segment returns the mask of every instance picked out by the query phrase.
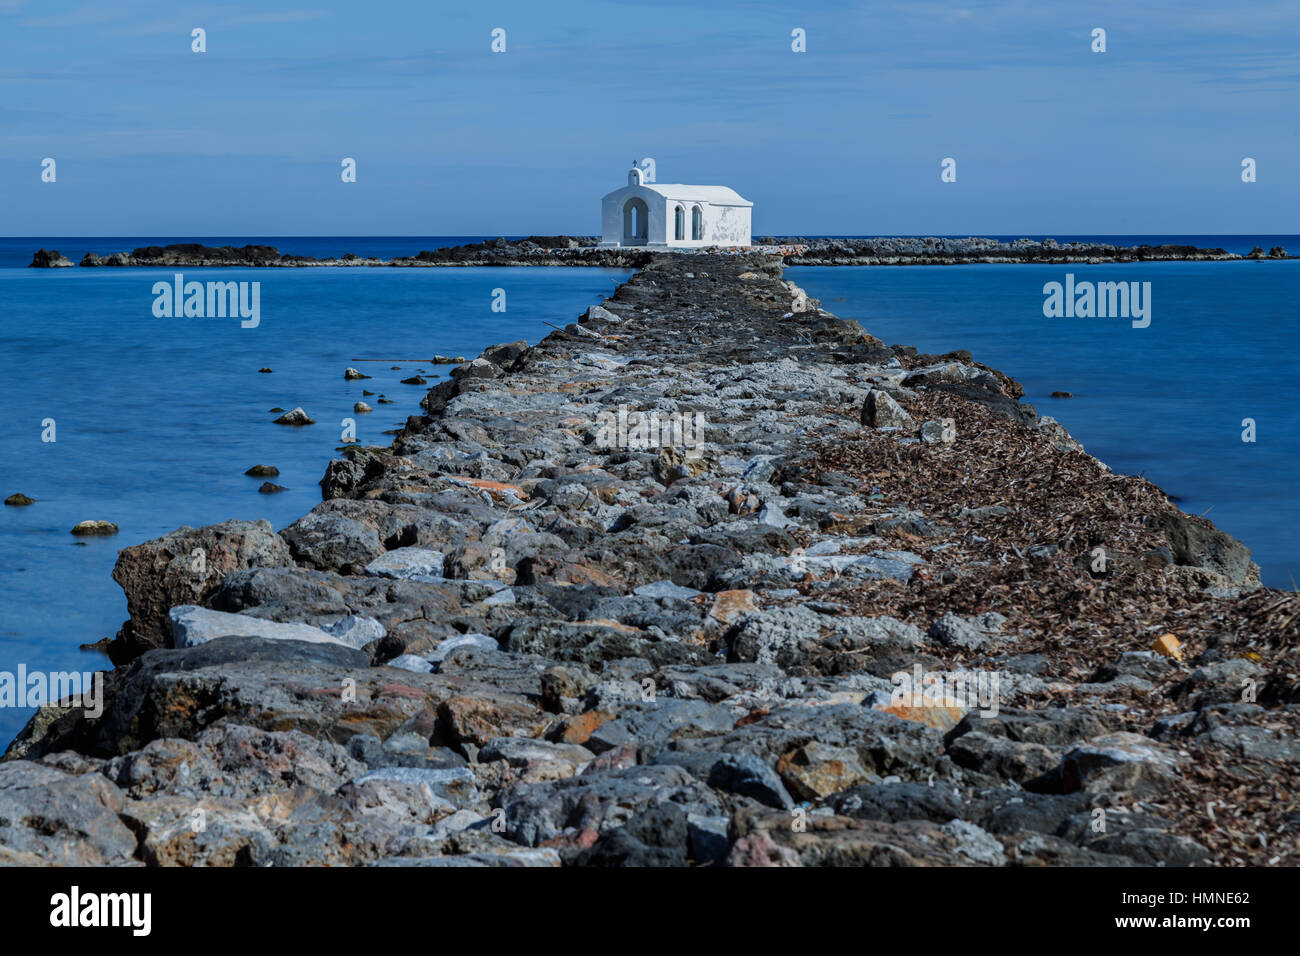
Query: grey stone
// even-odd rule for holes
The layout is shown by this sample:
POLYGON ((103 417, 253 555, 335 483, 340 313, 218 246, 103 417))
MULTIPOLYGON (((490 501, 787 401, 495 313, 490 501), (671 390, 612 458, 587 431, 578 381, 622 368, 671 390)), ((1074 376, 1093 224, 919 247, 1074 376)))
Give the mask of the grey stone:
POLYGON ((513 767, 525 767, 532 762, 549 762, 567 764, 575 768, 594 759, 595 754, 581 745, 556 743, 540 739, 515 737, 499 737, 491 740, 479 750, 478 759, 480 763, 503 760, 513 767))
POLYGON ((269 521, 229 521, 197 529, 184 527, 159 538, 120 551, 112 575, 125 592, 130 619, 123 626, 114 643, 114 660, 130 659, 150 648, 168 645, 171 635, 169 612, 172 607, 185 604, 202 605, 219 589, 225 576, 252 569, 285 567, 293 564, 288 545, 273 530, 269 521), (196 571, 196 558, 202 558, 202 571, 196 571))
POLYGON ((550 848, 537 848, 495 853, 479 853, 449 856, 388 857, 375 862, 373 866, 390 867, 466 868, 499 867, 559 867, 563 864, 559 852, 550 848))
POLYGON ((680 586, 669 580, 662 580, 635 588, 633 593, 639 596, 657 598, 666 598, 682 600, 689 600, 701 594, 699 590, 692 588, 680 586))
POLYGON ((443 573, 445 557, 440 551, 416 547, 403 547, 381 554, 366 565, 364 571, 369 575, 389 578, 404 579, 419 577, 441 577, 443 573))
POLYGON ((727 816, 704 816, 697 814, 687 814, 689 848, 691 857, 696 864, 702 866, 721 867, 724 863, 731 846, 728 832, 730 821, 727 816))
POLYGON ((955 439, 955 430, 948 427, 944 422, 931 420, 923 423, 920 430, 920 438, 923 444, 951 444, 955 439))
POLYGON ((136 837, 119 817, 127 802, 115 785, 99 774, 74 775, 24 760, 0 764, 0 843, 0 866, 119 866, 135 864, 136 837))
POLYGON ((984 626, 988 621, 981 621, 977 618, 966 619, 947 611, 931 625, 928 635, 931 639, 948 646, 954 646, 966 649, 976 649, 991 643, 993 629, 984 626))
POLYGON ((1041 744, 1017 742, 1001 736, 972 731, 957 737, 948 748, 948 754, 958 765, 987 774, 1021 782, 1040 776, 1058 766, 1060 754, 1041 744))
POLYGON ((383 625, 373 617, 350 615, 333 623, 322 625, 321 629, 348 646, 359 649, 386 636, 387 632, 383 625))
POLYGON ((1253 569, 1250 550, 1230 535, 1180 512, 1169 512, 1154 517, 1152 524, 1165 533, 1177 564, 1204 568, 1223 575, 1233 584, 1257 583, 1257 569, 1253 569))
POLYGON ((715 762, 709 771, 708 782, 712 787, 752 798, 768 806, 788 809, 794 806, 794 802, 771 766, 752 754, 725 754, 715 762))
POLYGON ((281 531, 280 535, 286 541, 295 560, 303 567, 346 573, 358 573, 384 552, 375 528, 338 512, 314 510, 281 531))
POLYGON ((913 427, 912 419, 902 407, 885 391, 873 389, 868 394, 861 412, 861 424, 878 428, 888 428, 909 429, 913 427))
POLYGON ((978 865, 995 866, 1006 865, 1006 857, 1001 843, 995 838, 977 825, 967 821, 957 819, 944 824, 940 829, 959 840, 954 852, 969 858, 978 865))
POLYGON ((1176 775, 1180 769, 1181 761, 1176 754, 1154 740, 1132 732, 1117 732, 1093 738, 1072 749, 1062 758, 1061 769, 1063 783, 1066 793, 1081 789, 1094 789, 1090 784, 1098 773, 1120 765, 1139 765, 1160 776, 1176 775))
POLYGON ((428 673, 434 671, 434 665, 428 660, 413 654, 403 654, 386 662, 386 666, 418 673, 428 673))
POLYGON ((517 786, 503 798, 508 837, 531 847, 559 835, 567 828, 593 827, 600 833, 625 824, 637 810, 663 802, 675 803, 688 813, 706 816, 722 815, 722 806, 710 789, 682 768, 671 766, 638 766, 620 770, 581 775, 553 782, 517 786))
POLYGON ((391 766, 368 771, 345 785, 359 787, 371 784, 403 786, 426 790, 435 797, 462 808, 478 803, 480 799, 474 774, 465 768, 436 769, 413 767, 391 766))

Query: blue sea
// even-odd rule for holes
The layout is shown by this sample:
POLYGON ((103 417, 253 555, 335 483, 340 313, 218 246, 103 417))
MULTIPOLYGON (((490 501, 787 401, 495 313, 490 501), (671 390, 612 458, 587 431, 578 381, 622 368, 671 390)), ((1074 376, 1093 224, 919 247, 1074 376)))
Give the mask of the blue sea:
MULTIPOLYGON (((1144 475, 1174 499, 1185 512, 1204 515, 1251 548, 1266 586, 1293 589, 1300 578, 1300 506, 1295 473, 1300 464, 1300 358, 1290 350, 1300 326, 1300 260, 1275 261, 1130 263, 1068 266, 979 264, 963 266, 795 267, 785 273, 835 315, 854 319, 888 344, 909 344, 931 354, 969 348, 976 360, 1004 371, 1026 387, 1025 401, 1061 421, 1088 451, 1121 473, 1144 475), (1065 283, 1068 272, 1076 282, 1150 282, 1150 325, 1140 329, 1124 318, 1045 318, 1045 283, 1065 283), (1051 399, 1054 391, 1072 392, 1073 399, 1051 399), (1253 423, 1254 441, 1246 441, 1249 420, 1253 423)), ((1300 237, 1198 237, 1143 237, 1139 241, 1217 246, 1234 252, 1279 245, 1300 253, 1300 237)), ((1136 237, 1085 237, 1118 244, 1133 244, 1136 237)))
MULTIPOLYGON (((362 444, 387 444, 427 389, 398 383, 421 369, 431 384, 448 370, 429 361, 435 354, 475 356, 486 345, 522 338, 535 342, 608 294, 628 272, 588 268, 506 269, 183 269, 186 279, 261 282, 261 323, 244 329, 238 319, 155 319, 152 287, 173 269, 27 269, 36 248, 55 248, 71 259, 175 242, 276 245, 281 251, 323 257, 350 253, 384 258, 487 238, 471 237, 144 237, 0 239, 0 349, 10 390, 0 444, 0 498, 19 491, 37 500, 30 508, 0 507, 0 672, 91 670, 108 666, 105 657, 78 647, 114 634, 126 616, 125 599, 110 575, 118 550, 184 526, 267 517, 278 530, 321 500, 317 483, 340 443, 343 419, 354 418, 362 444), (244 471, 256 463, 277 466, 285 493, 264 496, 244 471), (300 430, 273 425, 270 408, 302 406, 319 424, 300 430), (119 535, 78 540, 68 530, 87 518, 114 521, 119 535), (393 399, 363 416, 351 411, 365 389, 393 399), (492 311, 495 289, 506 290, 506 312, 492 311), (349 364, 375 377, 345 382, 349 364)), ((1144 473, 1194 513, 1205 513, 1252 548, 1271 586, 1290 587, 1300 568, 1293 472, 1300 459, 1300 370, 1288 347, 1297 325, 1300 261, 1073 266, 795 268, 788 275, 840 316, 855 318, 880 338, 938 353, 962 347, 1021 381, 1040 411, 1056 415, 1087 448, 1121 472, 1144 473), (1044 319, 1042 285, 1075 276, 1152 282, 1153 320, 1145 330, 1116 319, 1044 319), (1241 420, 1256 420, 1258 441, 1243 444, 1241 420), (1046 398, 1059 388, 1077 395, 1065 401, 1046 398)), ((1246 252, 1256 245, 1300 250, 1300 237, 1082 237, 1124 244, 1174 242, 1246 252)), ((0 743, 10 739, 31 714, 27 709, 0 708, 0 743)))

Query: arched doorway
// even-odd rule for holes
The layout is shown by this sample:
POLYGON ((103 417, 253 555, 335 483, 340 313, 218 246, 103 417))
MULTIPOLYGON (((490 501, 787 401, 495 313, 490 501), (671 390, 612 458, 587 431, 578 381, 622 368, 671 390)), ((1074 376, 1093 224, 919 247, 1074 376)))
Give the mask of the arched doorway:
POLYGON ((697 205, 692 208, 692 240, 704 240, 702 208, 697 205))
POLYGON ((647 243, 649 210, 645 201, 634 196, 626 202, 623 208, 623 244, 628 245, 643 245, 647 243))
POLYGON ((681 241, 685 239, 685 214, 681 205, 675 206, 674 219, 674 240, 681 241))

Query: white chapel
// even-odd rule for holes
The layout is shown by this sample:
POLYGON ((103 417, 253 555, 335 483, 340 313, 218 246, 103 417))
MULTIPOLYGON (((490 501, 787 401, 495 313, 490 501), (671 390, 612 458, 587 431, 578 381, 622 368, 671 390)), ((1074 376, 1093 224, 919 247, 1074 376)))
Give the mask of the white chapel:
POLYGON ((680 248, 711 246, 751 246, 751 203, 728 187, 656 183, 654 160, 647 158, 634 163, 628 174, 628 185, 604 196, 602 200, 602 247, 637 246, 680 248))

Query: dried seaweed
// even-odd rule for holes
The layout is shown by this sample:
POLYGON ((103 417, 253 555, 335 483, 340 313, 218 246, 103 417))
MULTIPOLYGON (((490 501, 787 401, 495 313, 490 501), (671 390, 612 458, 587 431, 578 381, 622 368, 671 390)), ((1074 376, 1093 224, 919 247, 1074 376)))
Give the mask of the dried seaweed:
MULTIPOLYGON (((923 627, 943 613, 1003 613, 1014 642, 999 645, 998 654, 1040 654, 1052 689, 1016 702, 1031 707, 1083 704, 1088 697, 1071 689, 1126 651, 1146 651, 1161 634, 1173 633, 1182 644, 1183 659, 1169 680, 1151 689, 1107 693, 1106 702, 1125 704, 1123 728, 1148 733, 1155 720, 1186 709, 1173 688, 1194 669, 1198 655, 1211 648, 1224 657, 1249 657, 1266 673, 1260 700, 1269 704, 1266 727, 1291 736, 1299 729, 1300 678, 1293 655, 1300 629, 1300 594, 1261 588, 1231 596, 1208 593, 1203 572, 1171 566, 1163 534, 1148 519, 1178 509, 1159 488, 1144 478, 1112 474, 1084 451, 1058 449, 1047 432, 997 417, 984 406, 952 394, 924 393, 903 405, 916 421, 954 418, 958 437, 952 444, 901 444, 896 433, 866 428, 851 435, 809 435, 803 468, 814 482, 833 472, 852 477, 874 510, 844 516, 824 530, 859 533, 903 512, 919 512, 929 522, 924 534, 898 529, 877 532, 890 546, 919 553, 927 562, 907 583, 883 579, 836 591, 836 598, 852 614, 893 616, 923 627), (1105 572, 1093 572, 1095 548, 1106 554, 1105 572)), ((1190 770, 1153 810, 1175 821, 1175 831, 1207 845, 1219 864, 1300 865, 1300 822, 1293 764, 1251 758, 1187 741, 1190 770)), ((952 664, 995 667, 977 652, 947 652, 952 664)), ((857 419, 857 409, 838 409, 839 413, 857 419)))

